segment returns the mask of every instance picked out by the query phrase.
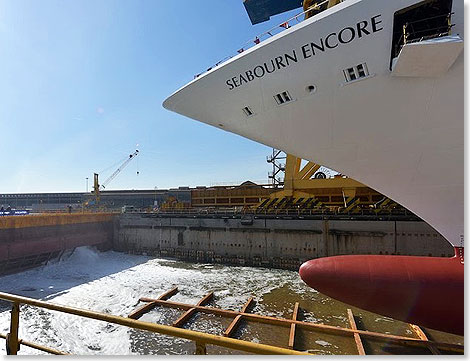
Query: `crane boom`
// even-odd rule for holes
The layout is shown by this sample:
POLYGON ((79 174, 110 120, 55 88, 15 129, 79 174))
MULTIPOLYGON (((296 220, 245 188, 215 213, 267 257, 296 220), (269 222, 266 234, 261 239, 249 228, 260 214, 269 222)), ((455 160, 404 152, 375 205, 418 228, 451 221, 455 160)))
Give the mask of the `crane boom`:
POLYGON ((130 162, 133 159, 139 154, 139 150, 136 150, 134 153, 129 155, 129 156, 120 166, 114 173, 105 180, 101 186, 104 189, 130 162))

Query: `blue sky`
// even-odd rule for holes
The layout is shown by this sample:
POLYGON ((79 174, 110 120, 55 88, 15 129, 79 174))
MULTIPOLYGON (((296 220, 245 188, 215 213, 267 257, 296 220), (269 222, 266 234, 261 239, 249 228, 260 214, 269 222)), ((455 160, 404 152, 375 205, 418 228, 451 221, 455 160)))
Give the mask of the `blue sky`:
MULTIPOLYGON (((0 147, 3 153, 0 162, 0 193, 28 192, 85 191, 86 177, 92 178, 94 172, 99 172, 123 159, 139 145, 140 155, 106 189, 146 189, 233 183, 248 180, 267 182, 269 167, 265 160, 270 148, 229 133, 166 111, 161 104, 166 97, 202 71, 226 56, 234 53, 248 40, 287 19, 293 12, 276 16, 269 22, 252 26, 240 0, 169 1, 155 0, 40 0, 1 0, 0 5, 0 147)), ((111 174, 113 169, 101 174, 102 181, 111 174)))

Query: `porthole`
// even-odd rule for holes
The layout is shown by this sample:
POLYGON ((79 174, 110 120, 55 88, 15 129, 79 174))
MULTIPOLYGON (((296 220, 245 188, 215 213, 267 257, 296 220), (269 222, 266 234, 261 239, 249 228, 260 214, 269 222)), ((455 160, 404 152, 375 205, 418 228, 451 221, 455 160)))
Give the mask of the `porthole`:
POLYGON ((316 86, 314 85, 310 85, 306 87, 306 90, 307 92, 312 94, 316 92, 316 86))

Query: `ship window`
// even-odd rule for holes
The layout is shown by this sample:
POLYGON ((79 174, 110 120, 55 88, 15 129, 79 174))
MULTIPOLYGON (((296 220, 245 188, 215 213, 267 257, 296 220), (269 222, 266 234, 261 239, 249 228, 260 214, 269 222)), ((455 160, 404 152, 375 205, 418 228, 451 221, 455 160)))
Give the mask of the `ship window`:
POLYGON ((244 114, 248 117, 253 115, 254 114, 250 107, 246 106, 248 107, 243 108, 243 110, 244 114))
POLYGON ((348 71, 349 81, 357 79, 356 78, 356 74, 355 76, 354 68, 350 68, 346 71, 348 71))
POLYGON ((364 66, 365 65, 361 64, 357 66, 357 70, 358 70, 359 77, 365 77, 366 75, 365 71, 364 66))
POLYGON ((284 91, 284 92, 277 94, 274 97, 278 105, 282 105, 286 103, 290 102, 293 100, 288 91, 284 91))
POLYGON ((284 103, 284 99, 282 98, 281 94, 277 94, 276 97, 276 102, 277 100, 278 104, 282 104, 284 103))
POLYGON ((343 72, 346 82, 349 82, 369 76, 369 72, 366 63, 363 63, 356 66, 343 70, 343 72))

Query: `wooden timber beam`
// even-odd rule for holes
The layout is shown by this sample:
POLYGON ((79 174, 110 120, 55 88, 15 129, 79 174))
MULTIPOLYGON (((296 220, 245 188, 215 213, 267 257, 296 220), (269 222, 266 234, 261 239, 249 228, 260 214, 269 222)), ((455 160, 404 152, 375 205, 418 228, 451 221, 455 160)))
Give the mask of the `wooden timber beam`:
MULTIPOLYGON (((420 327, 416 325, 410 324, 410 327, 412 330, 421 340, 428 341, 428 338, 424 332, 420 327)), ((432 354, 436 355, 440 355, 441 354, 438 349, 434 346, 433 345, 429 345, 428 347, 432 354)))
MULTIPOLYGON (((359 355, 366 355, 362 342, 360 335, 358 333, 354 333, 354 338, 358 352, 359 355)), ((347 312, 350 325, 352 330, 358 330, 356 324, 353 313, 351 309, 347 309, 347 312)))
POLYGON ((242 315, 237 315, 232 321, 223 334, 224 337, 231 337, 233 333, 234 333, 240 322, 242 317, 242 315))
MULTIPOLYGON (((97 312, 78 308, 65 306, 53 303, 45 302, 35 299, 0 292, 0 300, 8 301, 10 303, 25 304, 43 309, 60 312, 85 318, 114 324, 130 328, 183 339, 192 341, 201 345, 208 344, 251 353, 266 355, 273 355, 277 354, 290 355, 310 355, 306 353, 279 347, 259 343, 255 343, 236 339, 231 339, 207 333, 173 327, 156 323, 144 322, 110 314, 97 312)), ((168 301, 158 301, 162 303, 168 301)))
MULTIPOLYGON (((293 349, 294 349, 295 338, 296 324, 294 323, 292 323, 290 327, 290 332, 289 337, 288 348, 293 349)), ((295 321, 297 320, 299 308, 299 304, 300 303, 296 302, 294 308, 293 315, 292 319, 295 321)))
MULTIPOLYGON (((135 310, 128 315, 128 318, 134 319, 138 319, 144 314, 149 312, 150 311, 154 308, 158 306, 158 304, 154 302, 150 302, 150 303, 145 304, 135 310)), ((171 297, 178 292, 178 287, 174 287, 174 288, 164 293, 157 298, 157 300, 167 300, 171 297)))
POLYGON ((464 352, 464 346, 462 345, 439 342, 429 341, 408 337, 385 334, 371 331, 358 330, 354 330, 347 328, 306 322, 260 315, 221 309, 211 307, 197 306, 181 303, 154 299, 143 297, 139 301, 146 302, 154 302, 159 305, 168 307, 188 310, 194 308, 200 312, 219 315, 225 317, 235 317, 240 314, 245 318, 257 322, 288 327, 293 323, 302 328, 336 334, 349 335, 359 334, 363 337, 385 340, 403 345, 421 347, 428 347, 428 345, 433 345, 439 349, 449 351, 457 352, 461 353, 464 352))
MULTIPOLYGON (((185 323, 186 323, 189 318, 193 316, 193 314, 197 311, 196 307, 193 307, 189 309, 178 318, 173 324, 174 327, 180 327, 185 323)), ((202 306, 207 303, 211 300, 213 296, 213 292, 210 292, 202 298, 197 304, 196 306, 202 306)))
MULTIPOLYGON (((236 316, 228 327, 224 332, 223 336, 227 337, 231 337, 234 332, 239 325, 243 316, 240 314, 236 316)), ((247 313, 248 310, 254 302, 253 296, 252 298, 251 296, 242 308, 240 312, 243 313, 247 313)))
POLYGON ((189 309, 180 316, 172 325, 174 327, 180 327, 185 323, 186 323, 189 318, 196 312, 196 307, 195 309, 194 307, 189 309))

